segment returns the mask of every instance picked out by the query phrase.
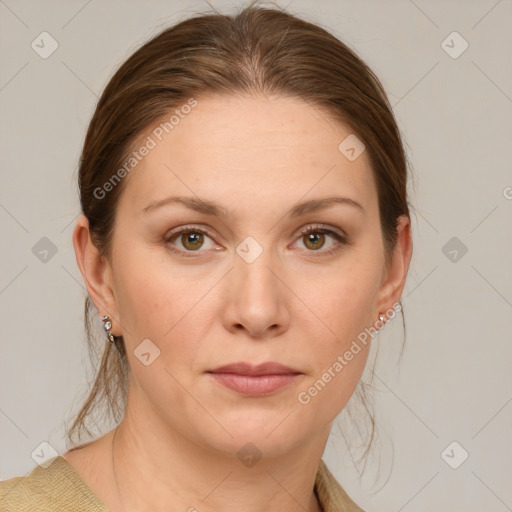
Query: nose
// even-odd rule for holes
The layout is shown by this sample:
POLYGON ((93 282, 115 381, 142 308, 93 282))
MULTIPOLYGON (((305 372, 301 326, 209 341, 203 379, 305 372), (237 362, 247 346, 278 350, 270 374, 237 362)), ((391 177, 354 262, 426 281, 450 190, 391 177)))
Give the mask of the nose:
POLYGON ((280 335, 289 328, 290 318, 289 306, 290 294, 279 275, 279 270, 272 264, 270 252, 265 250, 255 261, 249 263, 237 255, 234 256, 234 268, 228 273, 225 294, 226 299, 223 314, 224 327, 230 332, 245 331, 251 338, 264 339, 270 338, 280 335))

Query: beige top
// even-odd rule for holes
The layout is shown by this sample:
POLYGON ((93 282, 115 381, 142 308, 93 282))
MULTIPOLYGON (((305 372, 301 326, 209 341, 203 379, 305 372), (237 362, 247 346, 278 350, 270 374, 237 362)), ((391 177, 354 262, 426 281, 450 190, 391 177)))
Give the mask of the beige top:
MULTIPOLYGON (((45 468, 37 466, 26 477, 16 477, 0 482, 0 512, 110 512, 107 508, 82 479, 75 469, 61 455, 51 460, 50 465, 45 468)), ((314 489, 323 512, 365 512, 356 505, 338 483, 325 464, 321 459, 316 477, 314 489)))

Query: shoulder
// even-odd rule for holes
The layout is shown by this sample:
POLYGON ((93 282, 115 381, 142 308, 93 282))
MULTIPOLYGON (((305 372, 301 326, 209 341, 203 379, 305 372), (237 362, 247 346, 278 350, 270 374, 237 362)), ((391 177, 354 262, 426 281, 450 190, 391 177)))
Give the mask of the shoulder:
POLYGON ((332 474, 322 458, 317 473, 315 483, 315 491, 324 512, 365 512, 358 505, 354 503, 332 474))
POLYGON ((44 466, 36 466, 26 477, 16 477, 0 482, 0 500, 2 504, 1 511, 3 512, 108 512, 108 510, 87 486, 69 463, 63 457, 59 456, 49 460, 44 466))

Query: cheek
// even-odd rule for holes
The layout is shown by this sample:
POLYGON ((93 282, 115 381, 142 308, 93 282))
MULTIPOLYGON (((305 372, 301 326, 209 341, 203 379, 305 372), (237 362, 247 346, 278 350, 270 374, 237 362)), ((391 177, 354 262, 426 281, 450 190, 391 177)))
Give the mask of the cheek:
POLYGON ((180 281, 173 278, 168 269, 164 269, 162 261, 155 260, 155 251, 149 251, 127 245, 122 257, 118 258, 114 267, 114 284, 119 317, 127 344, 136 344, 147 338, 156 340, 167 330, 171 329, 180 314, 184 314, 183 309, 183 293, 179 285, 180 281))
POLYGON ((136 380, 146 391, 157 406, 160 399, 165 396, 164 402, 171 400, 176 404, 184 405, 181 387, 171 376, 176 376, 181 383, 195 365, 195 357, 199 350, 197 342, 205 336, 199 331, 202 325, 197 316, 201 310, 201 297, 205 294, 208 278, 199 281, 194 285, 186 274, 181 271, 175 273, 162 256, 163 252, 144 248, 126 253, 118 260, 114 277, 119 317, 122 327, 130 365, 136 380), (159 355, 146 366, 143 360, 137 357, 143 352, 138 347, 145 347, 144 352, 150 352, 150 361, 155 353, 159 355))
POLYGON ((329 334, 327 346, 328 350, 340 350, 363 330, 371 325, 375 319, 374 307, 378 291, 381 276, 376 262, 366 262, 362 259, 358 262, 348 264, 325 276, 317 290, 313 295, 310 291, 307 303, 328 328, 324 330, 329 334))
POLYGON ((298 396, 299 403, 305 405, 311 404, 320 418, 334 418, 344 407, 352 395, 363 373, 368 356, 371 338, 365 329, 371 327, 375 319, 373 309, 377 293, 380 276, 377 262, 368 262, 361 258, 354 258, 354 263, 346 266, 331 274, 329 279, 324 279, 317 292, 308 294, 304 300, 321 320, 316 322, 319 330, 316 339, 314 357, 314 371, 301 387, 303 394, 298 396))
POLYGON ((204 337, 205 322, 199 318, 207 314, 209 290, 213 289, 219 277, 211 272, 198 272, 197 268, 169 264, 169 258, 164 250, 152 248, 134 248, 118 260, 114 277, 119 318, 124 332, 127 346, 133 349, 143 340, 149 338, 160 348, 168 352, 180 350, 185 343, 189 353, 193 352, 195 341, 204 337), (170 338, 177 341, 173 344, 167 343, 170 338))

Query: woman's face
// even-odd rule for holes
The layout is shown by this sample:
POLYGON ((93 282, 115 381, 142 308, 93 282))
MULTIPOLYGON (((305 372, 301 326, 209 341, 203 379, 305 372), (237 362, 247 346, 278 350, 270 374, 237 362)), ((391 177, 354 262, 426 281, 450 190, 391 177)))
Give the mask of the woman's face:
POLYGON ((362 331, 374 324, 379 314, 392 306, 387 295, 383 240, 380 226, 377 191, 366 151, 354 160, 351 150, 343 154, 338 145, 351 134, 350 130, 300 99, 242 96, 197 98, 197 104, 160 142, 153 127, 140 140, 149 136, 157 143, 129 174, 117 209, 109 271, 115 304, 110 312, 114 319, 112 332, 124 335, 132 376, 129 392, 138 412, 146 418, 152 415, 174 432, 198 444, 233 453, 249 441, 267 455, 285 452, 326 429, 349 400, 364 369, 369 343, 347 360, 344 356, 362 331), (221 375, 209 372, 222 366, 242 362, 255 366, 272 361, 293 369, 297 374, 270 378, 221 375))

